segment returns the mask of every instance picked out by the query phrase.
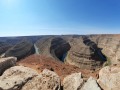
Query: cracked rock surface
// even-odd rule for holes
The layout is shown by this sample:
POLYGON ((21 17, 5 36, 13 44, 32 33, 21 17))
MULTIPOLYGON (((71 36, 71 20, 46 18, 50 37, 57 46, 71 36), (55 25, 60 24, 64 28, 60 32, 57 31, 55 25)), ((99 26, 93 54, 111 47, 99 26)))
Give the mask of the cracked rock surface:
POLYGON ((0 78, 0 90, 20 90, 20 89, 27 81, 31 79, 35 76, 38 75, 36 71, 32 69, 22 66, 13 66, 15 67, 11 67, 11 68, 6 70, 0 78))
POLYGON ((23 90, 61 90, 60 87, 60 79, 58 75, 56 73, 46 69, 44 70, 43 71, 40 75, 39 75, 33 78, 33 79, 26 83, 22 89, 23 90))
POLYGON ((118 66, 119 67, 115 66, 111 67, 109 66, 105 66, 107 67, 102 68, 99 73, 99 79, 97 80, 99 84, 103 89, 104 90, 120 90, 120 67, 118 66))
POLYGON ((64 90, 80 90, 83 84, 83 79, 81 77, 81 73, 74 73, 70 75, 68 75, 68 76, 64 78, 63 82, 63 86, 64 90))
POLYGON ((83 86, 81 90, 101 90, 101 89, 98 85, 96 80, 92 77, 91 76, 83 86))

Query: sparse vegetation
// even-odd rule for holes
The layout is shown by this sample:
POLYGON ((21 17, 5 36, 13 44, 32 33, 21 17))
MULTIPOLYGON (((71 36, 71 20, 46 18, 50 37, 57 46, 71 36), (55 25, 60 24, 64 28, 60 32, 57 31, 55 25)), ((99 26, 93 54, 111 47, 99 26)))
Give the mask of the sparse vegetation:
POLYGON ((106 57, 107 61, 103 64, 103 68, 105 66, 110 66, 111 65, 111 61, 109 57, 106 57))

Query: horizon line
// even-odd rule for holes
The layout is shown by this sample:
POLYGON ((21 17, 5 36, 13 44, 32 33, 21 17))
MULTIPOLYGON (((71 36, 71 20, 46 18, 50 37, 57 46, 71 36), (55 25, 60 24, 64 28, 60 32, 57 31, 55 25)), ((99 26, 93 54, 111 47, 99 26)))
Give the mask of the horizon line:
POLYGON ((37 36, 68 36, 71 35, 69 36, 76 35, 120 35, 120 32, 119 34, 117 33, 107 33, 109 34, 105 33, 100 34, 96 33, 97 34, 47 34, 35 35, 16 35, 4 36, 0 36, 0 38, 9 37, 27 37, 34 36, 32 37, 37 36))

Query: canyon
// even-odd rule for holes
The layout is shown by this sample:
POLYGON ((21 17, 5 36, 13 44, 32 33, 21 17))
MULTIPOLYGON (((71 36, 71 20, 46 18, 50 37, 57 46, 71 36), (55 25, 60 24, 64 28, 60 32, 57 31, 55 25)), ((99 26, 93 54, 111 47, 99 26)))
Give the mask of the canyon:
POLYGON ((26 89, 33 90, 91 90, 118 90, 120 89, 119 85, 120 85, 119 79, 120 79, 119 71, 120 73, 120 55, 119 57, 120 51, 120 35, 110 34, 101 34, 97 35, 52 35, 34 36, 12 37, 1 37, 0 40, 0 90, 28 90, 26 89), (91 87, 91 85, 93 86, 95 87, 91 87))

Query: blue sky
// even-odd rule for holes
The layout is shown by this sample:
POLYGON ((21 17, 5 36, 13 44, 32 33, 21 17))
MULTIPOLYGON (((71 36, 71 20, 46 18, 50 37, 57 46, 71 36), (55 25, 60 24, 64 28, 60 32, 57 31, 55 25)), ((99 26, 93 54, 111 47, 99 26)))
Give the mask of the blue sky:
POLYGON ((45 35, 54 34, 52 35, 59 34, 104 34, 109 34, 111 33, 116 34, 120 33, 120 1, 118 0, 0 0, 0 36, 15 36, 34 35, 45 35))

